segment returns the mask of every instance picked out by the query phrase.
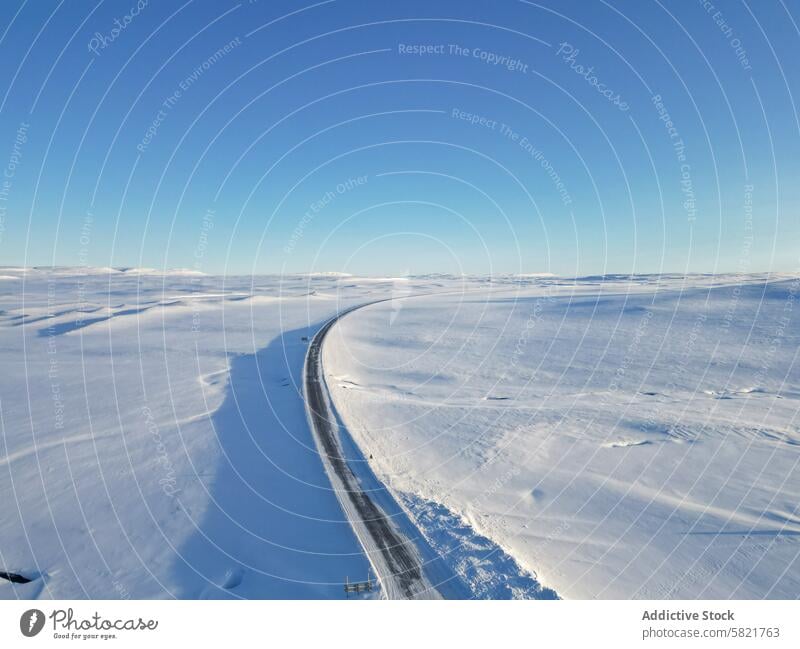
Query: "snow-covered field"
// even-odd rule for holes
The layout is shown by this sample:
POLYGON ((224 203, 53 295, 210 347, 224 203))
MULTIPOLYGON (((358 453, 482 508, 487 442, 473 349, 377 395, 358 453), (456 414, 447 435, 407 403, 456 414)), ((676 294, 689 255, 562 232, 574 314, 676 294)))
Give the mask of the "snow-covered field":
POLYGON ((162 275, 154 272, 62 269, 52 272, 4 268, 0 273, 0 388, 0 569, 38 578, 22 586, 0 579, 0 597, 114 598, 185 597, 341 597, 344 578, 366 579, 368 564, 329 487, 308 429, 300 390, 300 377, 309 334, 339 309, 386 293, 380 282, 351 283, 338 276, 266 278, 211 278, 183 271, 162 275))
POLYGON ((800 383, 798 277, 664 277, 588 278, 580 281, 540 280, 478 293, 414 298, 371 306, 345 317, 331 334, 322 358, 339 414, 377 474, 407 508, 430 543, 491 594, 503 585, 509 558, 563 598, 794 598, 800 596, 800 383), (488 540, 503 551, 474 551, 474 543, 488 540))
POLYGON ((329 486, 306 421, 300 381, 307 340, 335 312, 376 299, 395 298, 349 314, 331 330, 323 348, 323 362, 334 405, 372 469, 477 597, 535 596, 548 586, 562 597, 796 597, 800 591, 799 405, 797 278, 669 277, 559 279, 546 277, 369 279, 338 275, 218 278, 182 271, 0 268, 0 569, 34 578, 28 585, 0 581, 0 598, 343 597, 342 581, 365 578, 369 565, 329 486))

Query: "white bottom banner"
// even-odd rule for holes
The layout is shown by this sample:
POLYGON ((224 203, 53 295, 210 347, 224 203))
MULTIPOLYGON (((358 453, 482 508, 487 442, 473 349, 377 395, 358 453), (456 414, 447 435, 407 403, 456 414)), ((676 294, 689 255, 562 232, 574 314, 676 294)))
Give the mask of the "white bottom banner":
POLYGON ((458 647, 559 646, 605 646, 622 647, 651 645, 800 647, 800 603, 787 601, 672 601, 629 601, 409 602, 366 601, 354 602, 223 601, 31 601, 0 602, 0 647, 111 643, 115 646, 157 647, 223 644, 248 646, 335 647, 374 645, 385 647, 458 647))

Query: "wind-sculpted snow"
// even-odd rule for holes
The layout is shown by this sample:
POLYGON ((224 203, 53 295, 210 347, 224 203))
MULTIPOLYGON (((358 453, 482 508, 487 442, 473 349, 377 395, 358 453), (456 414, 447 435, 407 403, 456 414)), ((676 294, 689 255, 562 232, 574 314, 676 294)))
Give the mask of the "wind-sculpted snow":
MULTIPOLYGON (((143 269, 5 268, 1 274, 12 278, 0 287, 0 493, 0 571, 29 581, 0 579, 1 598, 147 598, 151 597, 344 598, 343 581, 367 579, 369 564, 331 489, 306 422, 300 379, 308 340, 320 325, 341 309, 391 294, 391 284, 338 276, 208 277, 200 273, 147 271, 143 269)), ((423 291, 426 279, 414 284, 423 291)))
POLYGON ((410 539, 423 541, 424 569, 459 577, 441 588, 447 596, 502 597, 577 596, 795 596, 798 591, 798 407, 796 280, 705 276, 572 279, 512 276, 471 278, 440 275, 374 279, 326 274, 261 277, 218 277, 143 269, 1 268, 0 297, 0 570, 21 580, 0 579, 0 598, 344 597, 343 581, 366 579, 370 565, 330 486, 306 420, 300 380, 308 343, 323 322, 350 307, 387 297, 391 301, 349 315, 332 330, 322 354, 334 408, 359 447, 358 479, 375 497, 388 490, 404 512, 390 511, 389 496, 380 502, 410 539), (449 535, 431 534, 430 522, 447 525, 449 535))
MULTIPOLYGON (((541 583, 567 598, 658 598, 797 597, 800 592, 800 385, 798 308, 800 279, 793 277, 593 277, 586 281, 548 280, 510 292, 496 284, 484 294, 409 298, 397 316, 385 304, 369 307, 342 321, 323 352, 334 404, 381 481, 415 503, 426 503, 416 522, 432 539, 456 517, 472 530, 463 532, 465 546, 476 536, 491 540, 541 583)), ((491 570, 475 576, 475 584, 496 579, 491 570)))
POLYGON ((3 269, 18 280, 4 284, 0 299, 0 431, 0 570, 30 579, 26 584, 0 579, 0 597, 116 598, 121 597, 344 597, 344 579, 365 579, 369 566, 329 486, 306 424, 299 382, 308 336, 343 303, 363 301, 362 288, 339 292, 337 278, 213 278, 185 274, 93 271, 85 269, 3 269))
POLYGON ((468 588, 469 597, 475 599, 558 599, 557 593, 551 589, 543 587, 531 573, 521 568, 517 562, 493 541, 475 532, 473 527, 441 505, 409 494, 399 495, 416 524, 442 559, 468 588))

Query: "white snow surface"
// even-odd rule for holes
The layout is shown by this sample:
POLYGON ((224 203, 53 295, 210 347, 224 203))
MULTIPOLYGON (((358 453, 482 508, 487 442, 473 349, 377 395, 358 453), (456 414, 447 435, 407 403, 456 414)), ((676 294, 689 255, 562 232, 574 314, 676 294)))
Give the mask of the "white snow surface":
POLYGON ((796 597, 800 591, 800 511, 797 349, 797 277, 677 276, 566 278, 430 276, 380 280, 327 273, 276 277, 213 277, 186 271, 2 267, 0 291, 0 569, 33 579, 26 585, 0 580, 0 598, 343 598, 342 581, 366 579, 368 563, 327 481, 306 421, 300 379, 308 340, 328 318, 353 305, 391 298, 346 316, 332 329, 322 351, 334 406, 369 467, 476 597, 567 597, 796 597))
POLYGON ((0 568, 33 580, 19 586, 0 578, 0 598, 203 598, 207 597, 344 598, 343 581, 366 579, 369 565, 331 490, 307 426, 300 379, 309 336, 339 309, 380 297, 373 284, 340 286, 341 277, 207 277, 197 274, 74 268, 4 268, 2 274, 20 278, 0 285, 0 568))
POLYGON ((430 544, 447 552, 455 570, 468 575, 476 591, 495 593, 510 560, 563 598, 795 598, 800 596, 800 378, 799 277, 752 276, 655 276, 548 279, 446 295, 397 299, 358 310, 339 321, 323 351, 323 365, 339 415, 378 477, 405 506, 430 544), (474 539, 488 539, 497 550, 469 557, 474 539))

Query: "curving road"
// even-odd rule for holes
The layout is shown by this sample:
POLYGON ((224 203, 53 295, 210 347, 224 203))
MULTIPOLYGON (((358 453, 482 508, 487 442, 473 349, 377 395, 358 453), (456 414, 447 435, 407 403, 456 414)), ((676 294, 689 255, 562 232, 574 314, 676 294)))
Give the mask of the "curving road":
POLYGON ((331 404, 321 362, 321 347, 327 334, 340 318, 355 310, 387 300, 379 300, 347 309, 328 321, 311 340, 305 361, 303 373, 303 388, 307 417, 326 471, 339 501, 356 535, 364 549, 377 575, 387 599, 427 599, 441 597, 425 576, 420 558, 413 543, 402 534, 383 511, 361 487, 358 479, 343 455, 338 423, 331 404))

